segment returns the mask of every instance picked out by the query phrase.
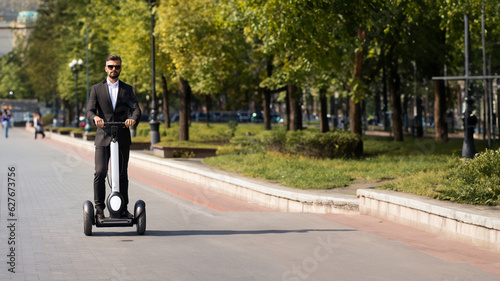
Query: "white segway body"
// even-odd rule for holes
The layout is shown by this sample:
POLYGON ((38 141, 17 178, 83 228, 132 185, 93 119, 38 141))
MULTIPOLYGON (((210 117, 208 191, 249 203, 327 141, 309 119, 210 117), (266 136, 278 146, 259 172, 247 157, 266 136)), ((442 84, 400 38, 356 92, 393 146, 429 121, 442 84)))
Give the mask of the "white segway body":
POLYGON ((84 223, 84 233, 88 236, 92 234, 92 225, 99 227, 120 227, 137 225, 137 233, 141 235, 145 233, 146 225, 146 213, 145 202, 139 199, 135 204, 133 217, 121 217, 125 204, 123 197, 119 191, 119 175, 120 171, 119 160, 119 147, 117 135, 118 126, 125 126, 124 122, 106 122, 105 125, 111 126, 112 136, 112 140, 110 144, 110 169, 111 191, 107 199, 107 204, 110 215, 111 216, 99 219, 94 217, 94 211, 93 204, 88 200, 83 203, 84 223))

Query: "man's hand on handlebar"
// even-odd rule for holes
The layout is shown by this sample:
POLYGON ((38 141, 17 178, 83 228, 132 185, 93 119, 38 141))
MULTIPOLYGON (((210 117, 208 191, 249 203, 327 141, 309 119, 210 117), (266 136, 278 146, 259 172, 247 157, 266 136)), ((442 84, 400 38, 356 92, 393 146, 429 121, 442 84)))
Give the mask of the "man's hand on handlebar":
POLYGON ((101 128, 105 127, 104 120, 101 118, 97 116, 94 117, 94 122, 96 125, 96 126, 101 128))
POLYGON ((133 119, 126 119, 125 122, 126 127, 131 127, 135 125, 136 121, 133 119))

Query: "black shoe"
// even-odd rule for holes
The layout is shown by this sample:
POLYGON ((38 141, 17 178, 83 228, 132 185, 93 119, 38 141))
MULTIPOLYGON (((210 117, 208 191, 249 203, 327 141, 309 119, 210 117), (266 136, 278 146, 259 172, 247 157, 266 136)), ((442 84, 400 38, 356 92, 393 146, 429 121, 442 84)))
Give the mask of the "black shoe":
POLYGON ((96 218, 99 219, 103 219, 105 218, 104 211, 101 209, 96 209, 96 218))
POLYGON ((133 216, 129 211, 125 209, 124 212, 123 210, 121 216, 127 218, 133 218, 133 216))

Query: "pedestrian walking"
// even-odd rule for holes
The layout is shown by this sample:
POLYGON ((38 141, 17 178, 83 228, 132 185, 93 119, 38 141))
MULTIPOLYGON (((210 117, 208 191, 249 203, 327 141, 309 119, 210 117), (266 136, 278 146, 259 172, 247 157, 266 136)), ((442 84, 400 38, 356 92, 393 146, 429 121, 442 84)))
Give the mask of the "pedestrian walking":
POLYGON ((5 137, 8 138, 8 134, 9 130, 11 116, 9 111, 8 113, 8 110, 4 110, 2 114, 2 120, 1 118, 2 124, 3 129, 4 127, 5 133, 5 137))
POLYGON ((43 128, 43 124, 39 114, 35 114, 34 118, 34 122, 35 134, 34 138, 37 139, 37 135, 40 134, 42 135, 42 138, 45 138, 45 136, 43 128))

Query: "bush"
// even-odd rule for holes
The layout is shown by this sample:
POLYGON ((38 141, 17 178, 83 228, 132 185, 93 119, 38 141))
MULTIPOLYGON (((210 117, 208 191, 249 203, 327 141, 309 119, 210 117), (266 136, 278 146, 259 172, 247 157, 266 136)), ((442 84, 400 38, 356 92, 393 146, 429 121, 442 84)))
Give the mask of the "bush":
POLYGON ((487 205, 498 205, 500 202, 500 150, 486 150, 485 152, 477 154, 474 159, 460 159, 458 163, 452 168, 446 180, 442 186, 436 190, 439 193, 438 198, 442 200, 448 200, 463 203, 487 205))
POLYGON ((363 150, 363 145, 361 137, 358 135, 340 131, 336 131, 324 133, 303 131, 288 132, 284 130, 276 130, 270 135, 268 142, 268 148, 271 150, 310 157, 321 158, 349 158, 362 156, 363 150))
POLYGON ((234 137, 236 130, 237 130, 238 122, 234 120, 230 120, 228 123, 228 126, 231 131, 231 137, 234 137))
POLYGON ((231 138, 229 145, 224 146, 220 147, 217 151, 217 155, 227 155, 225 154, 241 155, 257 153, 262 153, 265 149, 265 147, 261 135, 257 136, 253 135, 248 135, 244 136, 242 135, 231 138))
POLYGON ((140 126, 143 124, 139 124, 139 125, 136 129, 136 136, 139 137, 149 137, 150 128, 146 126, 140 126))
POLYGON ((52 113, 49 113, 49 114, 42 116, 42 124, 45 125, 49 125, 53 123, 53 118, 54 118, 52 113))

